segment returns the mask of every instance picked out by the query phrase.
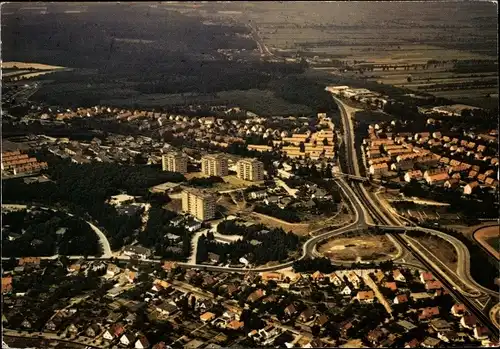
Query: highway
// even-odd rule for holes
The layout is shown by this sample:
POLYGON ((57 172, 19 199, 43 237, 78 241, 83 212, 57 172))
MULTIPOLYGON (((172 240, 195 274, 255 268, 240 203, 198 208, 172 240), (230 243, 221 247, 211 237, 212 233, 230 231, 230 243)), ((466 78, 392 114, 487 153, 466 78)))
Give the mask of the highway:
MULTIPOLYGON (((385 224, 384 229, 415 230, 426 231, 439 236, 451 242, 454 246, 458 246, 457 250, 459 262, 462 267, 458 269, 463 270, 461 277, 466 277, 469 281, 473 279, 470 277, 469 268, 470 258, 468 250, 459 240, 455 241, 448 235, 438 231, 417 227, 407 227, 401 224, 398 218, 394 216, 388 210, 386 214, 381 211, 384 206, 379 203, 375 203, 361 183, 353 183, 353 188, 355 193, 363 202, 365 207, 375 219, 378 225, 385 224)), ((457 301, 465 304, 468 310, 477 317, 478 320, 491 331, 493 337, 498 340, 498 330, 487 314, 483 313, 483 310, 478 308, 477 304, 467 297, 462 292, 458 292, 445 273, 421 253, 410 240, 406 239, 403 235, 396 233, 393 237, 405 248, 428 270, 437 278, 457 301)), ((345 104, 337 98, 332 96, 339 107, 344 125, 344 139, 346 146, 346 153, 347 157, 345 167, 348 174, 356 176, 360 176, 354 143, 354 133, 351 112, 345 104)), ((489 290, 488 294, 494 291, 489 290)))

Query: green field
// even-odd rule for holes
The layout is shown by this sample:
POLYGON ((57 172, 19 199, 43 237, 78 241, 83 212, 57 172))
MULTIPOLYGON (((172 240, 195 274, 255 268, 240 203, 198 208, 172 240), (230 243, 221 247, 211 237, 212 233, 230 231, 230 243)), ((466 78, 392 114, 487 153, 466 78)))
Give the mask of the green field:
POLYGON ((496 250, 494 251, 500 251, 500 237, 498 236, 494 236, 496 237, 493 237, 486 239, 486 242, 496 250))

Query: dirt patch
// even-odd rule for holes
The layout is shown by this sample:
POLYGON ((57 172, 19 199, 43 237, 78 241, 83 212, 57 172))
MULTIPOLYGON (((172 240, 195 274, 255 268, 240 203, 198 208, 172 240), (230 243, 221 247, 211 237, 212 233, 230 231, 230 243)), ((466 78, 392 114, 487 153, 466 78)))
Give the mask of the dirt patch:
POLYGON ((328 241, 319 247, 318 251, 334 260, 347 261, 355 261, 360 259, 364 261, 373 260, 385 260, 394 258, 397 254, 397 250, 393 243, 384 235, 379 236, 363 235, 352 237, 336 238, 328 241))
POLYGON ((310 228, 310 224, 296 223, 290 223, 280 220, 276 218, 257 213, 251 213, 251 218, 257 223, 263 224, 272 228, 281 228, 286 231, 291 231, 296 234, 301 236, 309 234, 310 228))
POLYGON ((437 258, 454 271, 457 270, 457 255, 456 250, 453 245, 442 239, 438 237, 431 235, 420 237, 411 237, 420 242, 426 248, 437 258))
POLYGON ((490 226, 481 228, 477 230, 473 233, 474 239, 490 253, 498 259, 500 259, 499 247, 500 241, 500 226, 496 225, 494 226, 490 226))

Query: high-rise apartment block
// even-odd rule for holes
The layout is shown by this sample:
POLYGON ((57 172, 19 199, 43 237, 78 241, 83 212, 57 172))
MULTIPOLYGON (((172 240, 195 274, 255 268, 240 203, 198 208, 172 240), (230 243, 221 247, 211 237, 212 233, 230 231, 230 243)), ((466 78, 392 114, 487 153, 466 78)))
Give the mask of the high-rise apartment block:
POLYGON ((182 210, 187 213, 195 217, 197 220, 202 221, 208 220, 214 218, 215 216, 216 201, 213 195, 200 190, 194 189, 187 189, 182 192, 182 210))
POLYGON ((187 166, 188 162, 187 157, 183 154, 179 152, 172 152, 162 156, 162 167, 163 171, 179 172, 183 174, 187 173, 187 166))
POLYGON ((264 168, 263 163, 255 159, 242 159, 237 162, 236 168, 237 166, 237 177, 244 180, 251 181, 262 181, 264 178, 264 168))
POLYGON ((224 155, 220 154, 215 154, 213 155, 207 155, 202 157, 201 164, 201 169, 203 174, 209 176, 218 176, 222 177, 228 175, 228 160, 224 155))

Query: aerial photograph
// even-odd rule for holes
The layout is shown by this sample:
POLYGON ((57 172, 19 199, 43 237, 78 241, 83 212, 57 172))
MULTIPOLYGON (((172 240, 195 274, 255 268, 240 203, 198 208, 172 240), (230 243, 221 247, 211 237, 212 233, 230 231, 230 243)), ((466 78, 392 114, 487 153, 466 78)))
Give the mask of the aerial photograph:
POLYGON ((1 2, 1 317, 2 349, 409 348, 479 348, 500 346, 500 267, 498 1, 437 0, 433 1, 207 1, 124 2, 1 2))

